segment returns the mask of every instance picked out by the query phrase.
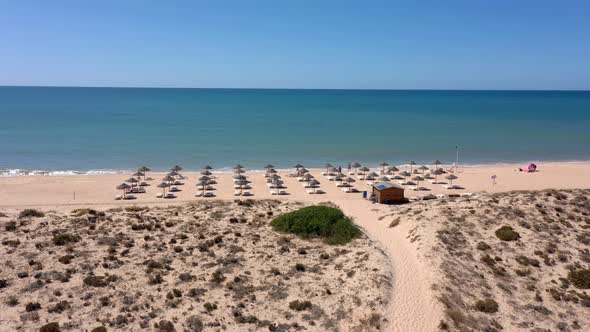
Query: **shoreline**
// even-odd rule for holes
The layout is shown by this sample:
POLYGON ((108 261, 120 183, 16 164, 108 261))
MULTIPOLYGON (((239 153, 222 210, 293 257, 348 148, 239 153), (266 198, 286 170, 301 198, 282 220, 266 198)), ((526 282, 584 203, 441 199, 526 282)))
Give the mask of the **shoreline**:
MULTIPOLYGON (((5 177, 30 176, 91 176, 114 175, 120 174, 122 175, 134 173, 135 169, 105 169, 73 170, 65 169, 57 170, 28 169, 20 168, 0 168, 0 178, 5 177)), ((534 163, 540 166, 546 165, 565 164, 590 164, 590 159, 586 160, 550 160, 546 161, 538 160, 533 160, 518 162, 503 162, 503 161, 492 163, 473 163, 459 164, 458 169, 465 168, 509 167, 526 167, 529 163, 534 163)), ((215 168, 210 171, 215 174, 231 174, 233 171, 231 165, 219 168, 215 168)), ((257 168, 251 169, 246 168, 248 173, 262 173, 266 170, 257 168)), ((181 172, 190 173, 200 172, 200 169, 187 168, 181 172)), ((168 172, 166 169, 156 169, 149 172, 158 174, 168 172)), ((372 171, 381 169, 381 166, 377 165, 367 164, 372 171)), ((292 166, 291 168, 274 168, 280 172, 288 172, 293 170, 292 166)), ((439 167, 446 169, 453 168, 453 164, 441 164, 439 167)), ((324 167, 309 167, 308 170, 318 171, 322 171, 324 167)), ((399 167, 409 167, 409 164, 389 164, 399 167)), ((420 165, 432 166, 431 163, 416 163, 420 165)), ((344 171, 346 165, 341 165, 344 171)))

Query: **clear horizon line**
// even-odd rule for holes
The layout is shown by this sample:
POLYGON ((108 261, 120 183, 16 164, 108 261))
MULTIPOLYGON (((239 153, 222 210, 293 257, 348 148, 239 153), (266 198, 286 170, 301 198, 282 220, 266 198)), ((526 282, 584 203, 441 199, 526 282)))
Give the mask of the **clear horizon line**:
POLYGON ((312 88, 258 87, 197 87, 175 86, 166 87, 150 86, 117 86, 95 85, 0 85, 0 88, 22 88, 26 87, 31 88, 87 88, 91 89, 94 88, 98 89, 103 88, 132 89, 186 89, 235 90, 315 90, 338 91, 515 91, 548 92, 552 91, 559 92, 590 92, 590 89, 505 89, 501 88, 487 89, 482 89, 476 88, 472 89, 446 88, 447 89, 439 88, 312 88))

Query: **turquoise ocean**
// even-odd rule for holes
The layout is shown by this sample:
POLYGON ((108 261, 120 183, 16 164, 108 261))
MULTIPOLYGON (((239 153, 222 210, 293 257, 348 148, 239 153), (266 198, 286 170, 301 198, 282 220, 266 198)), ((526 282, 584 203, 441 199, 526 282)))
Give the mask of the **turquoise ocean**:
POLYGON ((426 164, 438 159, 449 165, 455 161, 458 146, 460 164, 523 163, 531 161, 590 161, 590 91, 466 91, 224 89, 92 88, 31 87, 0 87, 0 174, 17 174, 17 169, 69 172, 107 172, 132 169, 144 164, 155 170, 165 170, 176 164, 190 170, 199 170, 205 163, 224 170, 239 162, 250 169, 262 169, 265 164, 272 163, 278 168, 288 168, 297 163, 320 168, 325 162, 344 166, 353 160, 372 167, 384 160, 392 164, 405 164, 411 160, 426 164))

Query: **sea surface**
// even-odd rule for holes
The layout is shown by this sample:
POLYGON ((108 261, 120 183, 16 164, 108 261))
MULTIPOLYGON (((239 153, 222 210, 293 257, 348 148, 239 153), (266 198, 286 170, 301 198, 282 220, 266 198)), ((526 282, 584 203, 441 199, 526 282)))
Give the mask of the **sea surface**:
POLYGON ((279 168, 288 168, 297 163, 310 167, 320 167, 326 162, 344 166, 353 161, 372 167, 384 160, 392 164, 405 164, 412 160, 419 164, 431 164, 436 158, 449 165, 456 161, 458 146, 460 164, 479 164, 538 161, 590 161, 590 91, 469 91, 349 90, 211 89, 101 88, 0 87, 0 169, 2 174, 20 174, 20 170, 39 170, 69 173, 129 170, 145 164, 154 170, 165 170, 177 164, 189 170, 197 170, 207 163, 222 171, 239 162, 250 169, 262 169, 268 162, 279 168))

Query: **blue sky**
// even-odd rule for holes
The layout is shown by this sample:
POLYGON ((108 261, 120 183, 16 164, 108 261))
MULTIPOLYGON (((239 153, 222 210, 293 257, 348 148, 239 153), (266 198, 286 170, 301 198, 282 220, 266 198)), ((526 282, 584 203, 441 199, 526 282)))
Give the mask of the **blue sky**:
POLYGON ((590 89, 590 1, 472 1, 278 1, 119 1, 54 1, 0 0, 0 85, 205 87, 444 89, 590 89))

